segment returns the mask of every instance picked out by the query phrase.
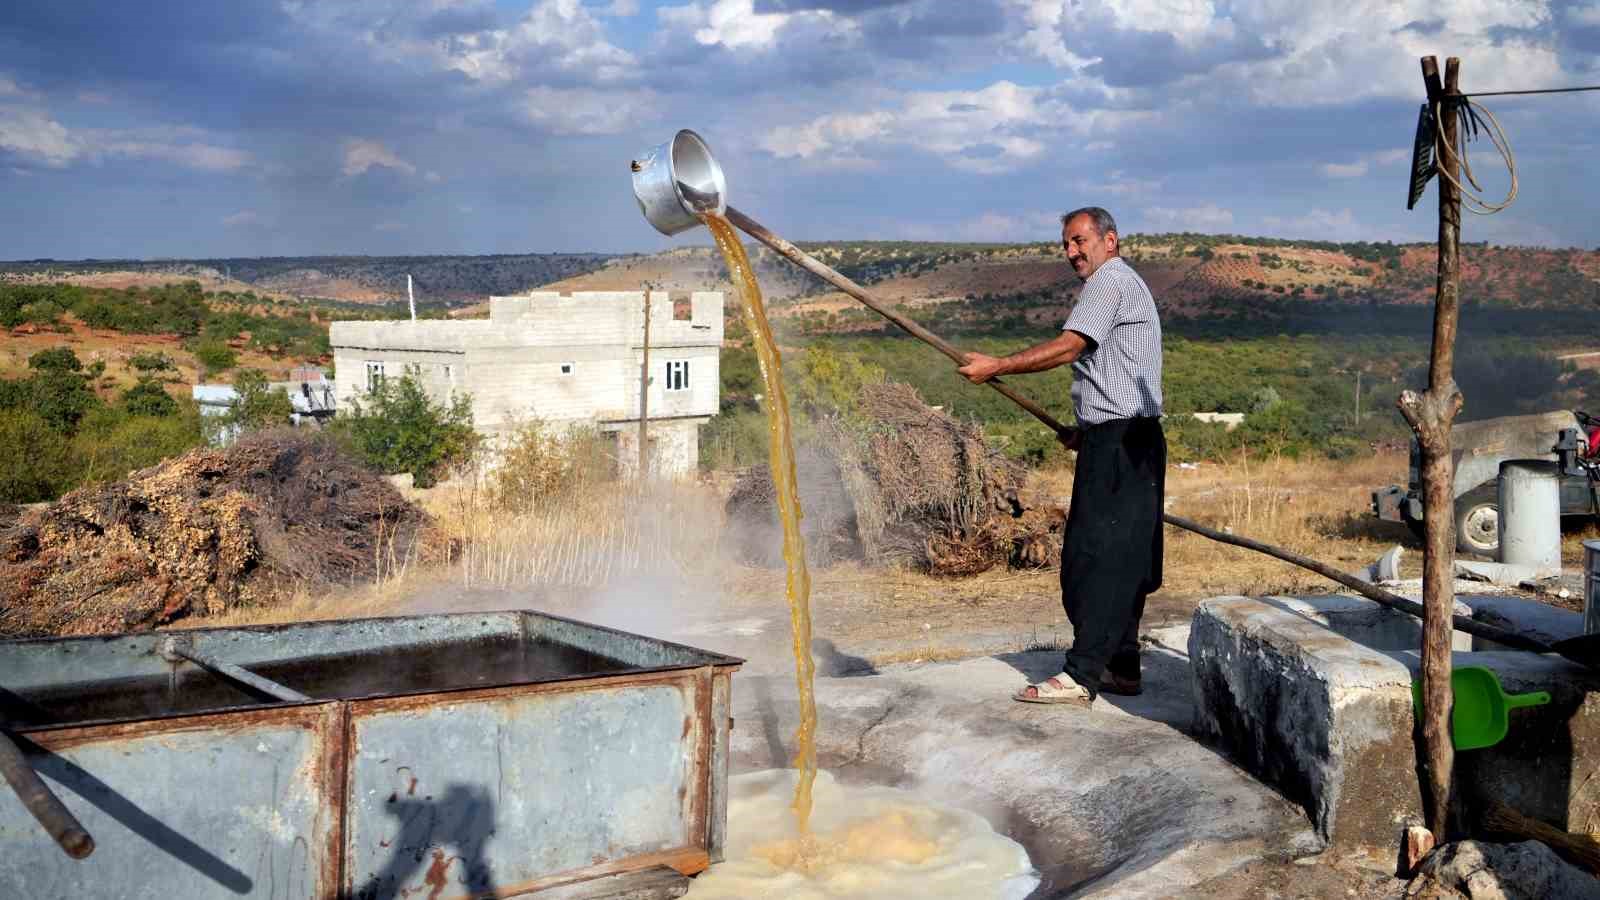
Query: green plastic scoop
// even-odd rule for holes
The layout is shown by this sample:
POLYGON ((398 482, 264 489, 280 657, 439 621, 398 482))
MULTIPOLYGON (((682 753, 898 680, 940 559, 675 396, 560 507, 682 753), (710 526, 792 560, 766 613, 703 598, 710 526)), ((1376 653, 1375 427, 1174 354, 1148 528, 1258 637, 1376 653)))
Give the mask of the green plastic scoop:
MULTIPOLYGON (((1508 730, 1508 709, 1550 704, 1550 695, 1543 691, 1514 695, 1505 694, 1495 673, 1485 667, 1463 667, 1452 670, 1453 704, 1451 730, 1454 747, 1458 750, 1471 750, 1494 746, 1504 739, 1508 730)), ((1415 709, 1422 709, 1421 684, 1420 680, 1413 682, 1412 689, 1415 709)))

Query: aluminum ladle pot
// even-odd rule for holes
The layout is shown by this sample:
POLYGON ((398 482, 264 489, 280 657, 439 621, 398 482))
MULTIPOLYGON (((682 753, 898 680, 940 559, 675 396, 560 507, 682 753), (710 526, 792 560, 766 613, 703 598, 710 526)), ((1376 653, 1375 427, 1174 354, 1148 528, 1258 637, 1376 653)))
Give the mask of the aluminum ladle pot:
POLYGON ((704 140, 695 131, 681 130, 670 140, 643 153, 631 163, 633 189, 643 215, 659 231, 668 236, 701 225, 700 214, 711 212, 722 216, 726 209, 726 184, 723 171, 704 140), (692 204, 684 193, 686 186, 697 201, 692 204))

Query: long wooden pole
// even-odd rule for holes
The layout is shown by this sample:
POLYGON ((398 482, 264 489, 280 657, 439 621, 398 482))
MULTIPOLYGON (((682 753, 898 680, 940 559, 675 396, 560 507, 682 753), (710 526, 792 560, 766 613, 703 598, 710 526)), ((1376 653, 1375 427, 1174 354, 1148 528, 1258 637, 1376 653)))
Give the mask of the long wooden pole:
POLYGON ((1428 99, 1437 116, 1439 184, 1438 268, 1428 388, 1423 392, 1403 391, 1396 403, 1414 432, 1420 447, 1425 516, 1424 535, 1422 670, 1422 707, 1423 806, 1428 828, 1440 845, 1451 837, 1452 825, 1454 750, 1449 732, 1452 704, 1450 635, 1454 602, 1453 573, 1455 539, 1451 426, 1464 401, 1453 377, 1453 357, 1458 324, 1460 195, 1454 181, 1459 178, 1460 161, 1456 156, 1458 121, 1452 98, 1458 97, 1459 59, 1448 57, 1442 86, 1435 57, 1424 57, 1421 62, 1428 99))
MULTIPOLYGON (((860 286, 730 207, 726 214, 731 222, 759 241, 854 297, 919 339, 933 346, 955 360, 964 361, 964 353, 918 324, 895 313, 860 286)), ((1317 573, 1381 604, 1420 618, 1425 615, 1423 606, 1308 557, 1248 538, 1215 530, 1188 519, 1163 512, 1164 523, 1216 541, 1259 552, 1317 573)), ((1538 653, 1554 652, 1550 646, 1522 635, 1462 616, 1453 616, 1454 628, 1510 647, 1538 653)), ((1059 432, 1069 431, 1034 402, 1008 388, 1003 393, 1048 426, 1059 432)))
MULTIPOLYGON (((727 206, 725 216, 732 224, 803 269, 821 278, 878 313, 909 334, 932 346, 954 361, 963 365, 967 362, 966 353, 953 346, 914 321, 896 312, 852 280, 842 275, 734 208, 727 206)), ((996 378, 984 383, 1020 406, 1061 436, 1072 435, 1073 429, 1061 423, 1031 399, 996 378)))

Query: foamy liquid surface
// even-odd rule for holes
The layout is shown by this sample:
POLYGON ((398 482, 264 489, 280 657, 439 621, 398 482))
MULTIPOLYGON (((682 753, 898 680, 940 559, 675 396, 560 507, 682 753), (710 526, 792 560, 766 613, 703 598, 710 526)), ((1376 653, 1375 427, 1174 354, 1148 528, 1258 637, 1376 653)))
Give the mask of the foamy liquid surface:
POLYGON ((731 777, 726 860, 696 878, 687 896, 693 900, 780 897, 790 900, 837 900, 849 898, 917 897, 932 900, 982 898, 1021 900, 1040 882, 1022 845, 996 832, 981 815, 935 804, 910 791, 880 786, 842 786, 827 772, 817 773, 810 835, 800 836, 791 806, 796 780, 795 770, 772 770, 731 777))

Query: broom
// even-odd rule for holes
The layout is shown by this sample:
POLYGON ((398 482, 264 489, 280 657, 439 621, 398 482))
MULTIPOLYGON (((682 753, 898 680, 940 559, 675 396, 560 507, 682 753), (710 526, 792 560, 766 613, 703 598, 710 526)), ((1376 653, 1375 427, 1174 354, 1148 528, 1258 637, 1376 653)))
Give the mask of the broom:
POLYGON ((1530 839, 1544 843, 1566 860, 1596 875, 1600 875, 1600 839, 1588 833, 1570 833, 1538 820, 1523 815, 1499 802, 1491 802, 1483 823, 1488 830, 1525 840, 1530 839))

